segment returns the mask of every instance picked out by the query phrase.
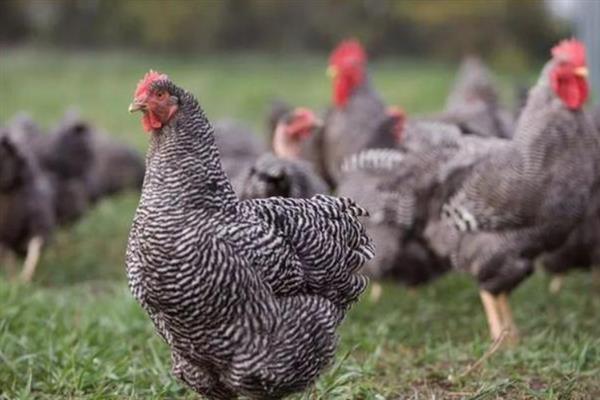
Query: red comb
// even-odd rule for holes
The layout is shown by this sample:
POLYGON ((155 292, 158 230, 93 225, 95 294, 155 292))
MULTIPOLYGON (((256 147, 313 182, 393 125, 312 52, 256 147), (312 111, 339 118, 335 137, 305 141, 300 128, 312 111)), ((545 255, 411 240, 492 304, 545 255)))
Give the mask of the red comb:
POLYGON ((146 93, 151 84, 156 80, 167 80, 168 76, 153 70, 151 70, 145 74, 143 78, 139 81, 134 94, 136 98, 146 93))
POLYGON ((583 66, 586 64, 585 49, 585 45, 581 42, 574 38, 572 39, 567 39, 560 41, 557 45, 553 47, 551 52, 553 57, 558 59, 567 61, 577 66, 583 66))
POLYGON ((358 40, 354 39, 349 39, 341 42, 332 52, 329 60, 331 65, 339 64, 343 62, 356 61, 361 63, 366 61, 367 57, 365 52, 362 46, 358 40))

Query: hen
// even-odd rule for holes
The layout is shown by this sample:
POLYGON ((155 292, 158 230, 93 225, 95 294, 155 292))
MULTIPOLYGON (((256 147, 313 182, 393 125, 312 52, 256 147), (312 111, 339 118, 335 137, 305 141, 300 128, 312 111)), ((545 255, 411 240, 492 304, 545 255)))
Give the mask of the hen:
POLYGON ((334 354, 336 339, 335 330, 349 307, 365 289, 368 280, 356 272, 373 254, 373 248, 358 218, 367 213, 351 200, 320 195, 309 199, 286 199, 276 198, 242 201, 238 199, 222 169, 211 126, 194 96, 173 84, 165 75, 150 71, 138 85, 129 111, 143 111, 142 124, 150 136, 146 173, 140 202, 131 228, 126 259, 128 277, 132 293, 152 319, 158 332, 171 347, 174 374, 197 392, 211 399, 231 399, 241 395, 259 399, 275 399, 306 388, 329 363, 334 354))
POLYGON ((463 133, 486 137, 511 138, 513 133, 513 119, 511 113, 500 106, 499 95, 492 79, 491 73, 479 58, 467 57, 462 63, 453 89, 448 97, 445 111, 437 118, 441 122, 449 123, 459 127, 463 133))
POLYGON ((561 245, 585 213, 598 172, 597 154, 600 149, 597 137, 581 109, 588 93, 587 73, 584 46, 575 40, 562 42, 552 49, 552 58, 546 65, 537 84, 531 91, 511 142, 482 160, 467 172, 458 189, 443 207, 444 220, 448 228, 448 237, 454 237, 456 241, 450 252, 453 265, 472 274, 478 282, 492 337, 497 339, 508 333, 517 336, 506 295, 533 271, 533 259, 543 252, 561 245))
POLYGON ((27 150, 26 146, 13 137, 6 131, 0 128, 0 250, 7 249, 25 257, 25 261, 20 277, 24 281, 30 281, 37 265, 42 247, 48 238, 54 223, 52 204, 52 197, 48 181, 41 172, 34 157, 27 150))
MULTIPOLYGON (((440 123, 410 120, 403 122, 398 120, 394 130, 398 140, 397 149, 375 149, 365 150, 346 159, 342 167, 343 173, 337 194, 351 197, 368 210, 370 216, 365 222, 368 232, 378 250, 373 260, 366 265, 366 274, 376 278, 390 278, 411 286, 425 283, 446 272, 450 267, 448 262, 434 252, 424 235, 424 230, 429 220, 437 215, 446 192, 442 190, 458 170, 468 167, 487 154, 489 150, 505 140, 464 136, 457 127, 440 123)), ((373 294, 375 300, 381 291, 375 284, 373 294)))

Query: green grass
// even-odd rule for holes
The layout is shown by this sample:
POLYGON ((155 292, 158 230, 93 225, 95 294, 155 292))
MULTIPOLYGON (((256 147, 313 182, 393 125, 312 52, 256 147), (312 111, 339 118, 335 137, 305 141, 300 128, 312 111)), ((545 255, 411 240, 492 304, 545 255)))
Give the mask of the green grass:
MULTIPOLYGON (((537 398, 542 399, 600 399, 600 294, 586 273, 569 275, 564 290, 557 297, 547 294, 547 277, 538 273, 518 288, 511 299, 523 339, 518 347, 496 351, 481 367, 464 376, 464 371, 485 353, 490 343, 475 284, 468 277, 452 274, 415 292, 388 284, 378 305, 365 299, 352 310, 341 329, 341 339, 335 366, 320 379, 314 390, 297 399, 461 399, 537 398)), ((12 284, 0 275, 0 399, 124 399, 197 398, 170 376, 168 349, 154 333, 150 322, 132 298, 126 286, 123 257, 128 227, 138 199, 133 193, 103 202, 80 223, 55 235, 52 245, 45 251, 34 284, 26 286, 12 284)), ((0 62, 0 121, 5 121, 19 110, 27 110, 46 127, 50 127, 68 105, 78 105, 83 114, 104 128, 143 151, 147 140, 139 125, 138 116, 129 116, 126 111, 135 83, 150 66, 168 72, 175 81, 197 94, 212 119, 229 116, 245 120, 260 131, 266 102, 274 95, 317 108, 327 105, 330 90, 323 71, 325 58, 294 56, 286 59, 251 56, 207 56, 184 59, 119 53, 89 54, 43 53, 17 50, 3 52, 0 62)), ((442 105, 453 74, 453 67, 406 60, 385 60, 372 65, 373 79, 388 103, 401 104, 411 113, 434 110, 442 105)))

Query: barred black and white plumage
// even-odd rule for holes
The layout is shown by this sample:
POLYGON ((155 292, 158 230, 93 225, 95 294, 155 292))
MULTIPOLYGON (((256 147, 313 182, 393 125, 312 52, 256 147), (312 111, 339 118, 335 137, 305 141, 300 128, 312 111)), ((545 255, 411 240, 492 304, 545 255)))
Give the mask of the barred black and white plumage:
POLYGON ((435 165, 443 161, 444 149, 434 156, 432 150, 421 154, 389 149, 369 149, 350 157, 345 163, 345 172, 338 187, 338 194, 352 197, 369 211, 370 217, 365 222, 368 234, 373 240, 377 251, 374 259, 365 266, 365 273, 376 278, 390 278, 411 286, 425 283, 449 269, 435 255, 421 236, 423 221, 427 216, 431 192, 436 182, 436 172, 435 165))
POLYGON ((239 201, 222 169, 211 126, 194 97, 165 79, 156 79, 149 87, 149 93, 168 93, 169 105, 176 104, 177 110, 162 127, 153 131, 147 158, 146 176, 139 206, 131 229, 127 253, 127 270, 132 293, 151 317, 157 330, 171 348, 174 374, 196 391, 211 399, 230 399, 242 395, 259 399, 275 399, 305 388, 314 381, 333 356, 336 342, 335 330, 347 309, 365 288, 367 280, 356 272, 373 254, 372 245, 358 219, 367 213, 352 201, 319 195, 311 199, 285 199, 277 198, 239 201))
POLYGON ((343 161, 341 169, 343 174, 347 174, 359 170, 384 170, 393 171, 401 165, 405 155, 401 152, 395 149, 381 148, 383 149, 368 149, 352 155, 347 158, 343 161))
POLYGON ((561 245, 584 215, 598 177, 600 142, 580 107, 568 106, 551 85, 552 72, 560 62, 553 58, 545 67, 537 84, 531 91, 511 142, 478 162, 465 176, 460 186, 444 206, 444 219, 452 228, 457 240, 451 256, 454 266, 474 275, 482 289, 495 295, 509 292, 533 271, 533 260, 544 251, 549 251, 561 245))

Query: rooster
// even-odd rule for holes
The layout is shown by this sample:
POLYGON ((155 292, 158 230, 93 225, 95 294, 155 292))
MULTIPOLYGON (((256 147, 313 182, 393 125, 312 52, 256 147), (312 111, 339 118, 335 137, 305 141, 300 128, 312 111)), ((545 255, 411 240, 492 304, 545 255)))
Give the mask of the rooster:
POLYGON ((328 75, 332 78, 333 86, 333 104, 326 117, 322 140, 322 155, 327 178, 331 186, 335 187, 340 178, 340 167, 345 158, 362 150, 369 146, 375 148, 387 147, 390 142, 390 133, 385 130, 378 129, 386 119, 386 108, 380 97, 370 83, 366 69, 367 58, 364 50, 357 40, 346 40, 337 46, 332 53, 329 60, 328 75))
POLYGON ((517 333, 508 302, 508 293, 532 272, 534 259, 540 254, 561 245, 586 212, 599 171, 597 155, 600 150, 598 139, 581 108, 588 95, 587 74, 584 45, 575 40, 565 40, 553 48, 551 60, 545 66, 537 83, 530 92, 527 102, 518 122, 512 142, 475 164, 465 175, 456 191, 443 206, 443 221, 448 230, 448 237, 454 237, 456 243, 449 248, 453 267, 470 272, 478 281, 481 297, 487 316, 492 338, 496 340, 508 336, 516 339, 517 333))
POLYGON ((151 71, 138 84, 129 111, 142 111, 142 125, 150 134, 145 180, 140 201, 129 236, 126 264, 131 291, 153 321, 157 331, 172 349, 172 373, 194 390, 210 399, 231 399, 241 395, 257 399, 274 399, 307 388, 333 357, 336 341, 335 331, 349 307, 365 289, 368 280, 356 272, 373 254, 373 248, 358 218, 367 213, 351 200, 320 195, 309 199, 289 199, 275 198, 239 201, 223 171, 212 128, 196 99, 189 93, 174 84, 166 75, 151 71))

